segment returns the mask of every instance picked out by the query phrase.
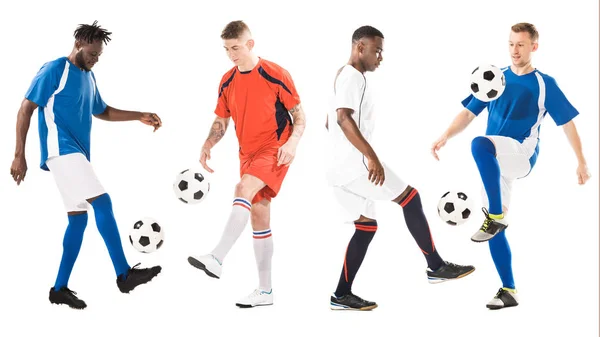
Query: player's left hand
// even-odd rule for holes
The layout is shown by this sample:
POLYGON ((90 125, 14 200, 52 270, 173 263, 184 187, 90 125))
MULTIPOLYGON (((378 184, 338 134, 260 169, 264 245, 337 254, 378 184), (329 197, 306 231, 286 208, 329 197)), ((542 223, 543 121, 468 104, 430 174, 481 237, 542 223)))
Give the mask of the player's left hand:
POLYGON ((147 125, 153 126, 155 131, 162 126, 162 122, 160 118, 157 114, 153 113, 141 113, 140 120, 143 123, 147 125))
POLYGON ((289 166, 292 162, 295 157, 296 149, 296 144, 288 141, 284 145, 279 148, 278 153, 278 166, 285 165, 285 166, 289 166))
POLYGON ((580 164, 577 169, 578 183, 581 185, 585 184, 590 178, 591 176, 587 167, 588 166, 584 164, 580 164))

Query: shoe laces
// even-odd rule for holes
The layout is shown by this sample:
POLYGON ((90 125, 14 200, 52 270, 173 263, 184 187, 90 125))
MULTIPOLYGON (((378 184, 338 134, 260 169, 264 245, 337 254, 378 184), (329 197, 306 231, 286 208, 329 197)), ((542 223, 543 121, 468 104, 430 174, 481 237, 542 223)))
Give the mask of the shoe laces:
POLYGON ((502 288, 500 288, 495 296, 495 298, 500 298, 500 297, 502 294, 508 292, 502 288))
POLYGON ((72 295, 75 295, 78 294, 74 291, 66 287, 64 287, 59 290, 64 291, 72 295))
POLYGON ((489 213, 486 208, 483 207, 482 210, 486 217, 480 229, 481 232, 486 232, 489 226, 493 221, 494 220, 489 217, 489 213))

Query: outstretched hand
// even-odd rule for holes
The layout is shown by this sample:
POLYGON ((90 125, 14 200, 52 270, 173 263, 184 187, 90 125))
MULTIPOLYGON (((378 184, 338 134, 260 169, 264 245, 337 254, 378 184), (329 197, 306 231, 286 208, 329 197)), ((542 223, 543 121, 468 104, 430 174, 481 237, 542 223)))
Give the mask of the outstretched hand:
POLYGON ((442 136, 432 144, 431 151, 431 153, 435 159, 439 161, 439 158, 437 152, 445 145, 447 141, 447 137, 443 136, 442 136))
POLYGON ((154 128, 154 132, 159 128, 162 126, 162 122, 160 118, 157 114, 153 113, 141 113, 140 120, 143 123, 147 125, 155 127, 154 128))

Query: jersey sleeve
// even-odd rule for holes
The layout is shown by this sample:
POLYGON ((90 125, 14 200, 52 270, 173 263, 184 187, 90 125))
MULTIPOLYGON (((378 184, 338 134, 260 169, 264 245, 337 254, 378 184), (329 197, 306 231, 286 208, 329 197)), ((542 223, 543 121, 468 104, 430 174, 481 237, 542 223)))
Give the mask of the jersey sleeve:
POLYGON ((547 111, 557 126, 565 125, 580 113, 573 107, 557 84, 554 78, 545 75, 544 80, 546 87, 546 95, 544 104, 547 111))
POLYGON ((228 109, 226 90, 226 84, 232 80, 230 79, 228 80, 224 77, 219 85, 217 104, 214 112, 218 116, 222 118, 228 118, 231 116, 229 107, 228 109))
POLYGON ((349 76, 345 76, 337 79, 335 86, 335 91, 334 110, 341 108, 351 109, 356 112, 359 111, 365 83, 364 79, 361 74, 357 73, 349 76))
POLYGON ((463 106, 464 107, 470 111, 476 116, 477 116, 488 106, 488 102, 484 102, 476 98, 471 94, 461 102, 463 106))
POLYGON ((41 67, 31 83, 24 97, 41 107, 45 107, 47 104, 50 98, 58 88, 62 73, 59 64, 61 62, 48 62, 41 67))
POLYGON ((96 115, 101 114, 106 110, 107 106, 107 105, 103 100, 98 89, 96 79, 93 73, 91 74, 94 82, 94 101, 92 109, 92 114, 96 115))
POLYGON ((296 105, 300 104, 300 98, 297 92, 295 85, 289 72, 282 68, 281 73, 281 81, 283 85, 279 86, 279 90, 278 95, 280 100, 288 111, 295 107, 296 105))

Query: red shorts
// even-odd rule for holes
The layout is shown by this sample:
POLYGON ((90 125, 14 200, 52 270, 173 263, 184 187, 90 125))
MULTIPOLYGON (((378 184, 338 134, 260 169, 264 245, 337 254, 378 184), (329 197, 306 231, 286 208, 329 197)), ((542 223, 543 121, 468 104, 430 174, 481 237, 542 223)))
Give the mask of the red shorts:
POLYGON ((267 185, 259 191, 252 200, 252 204, 256 203, 264 199, 269 201, 277 195, 281 187, 283 181, 290 166, 278 166, 278 161, 277 156, 279 147, 269 147, 260 150, 250 155, 247 155, 240 159, 240 178, 245 174, 248 174, 254 176, 262 180, 267 185))

